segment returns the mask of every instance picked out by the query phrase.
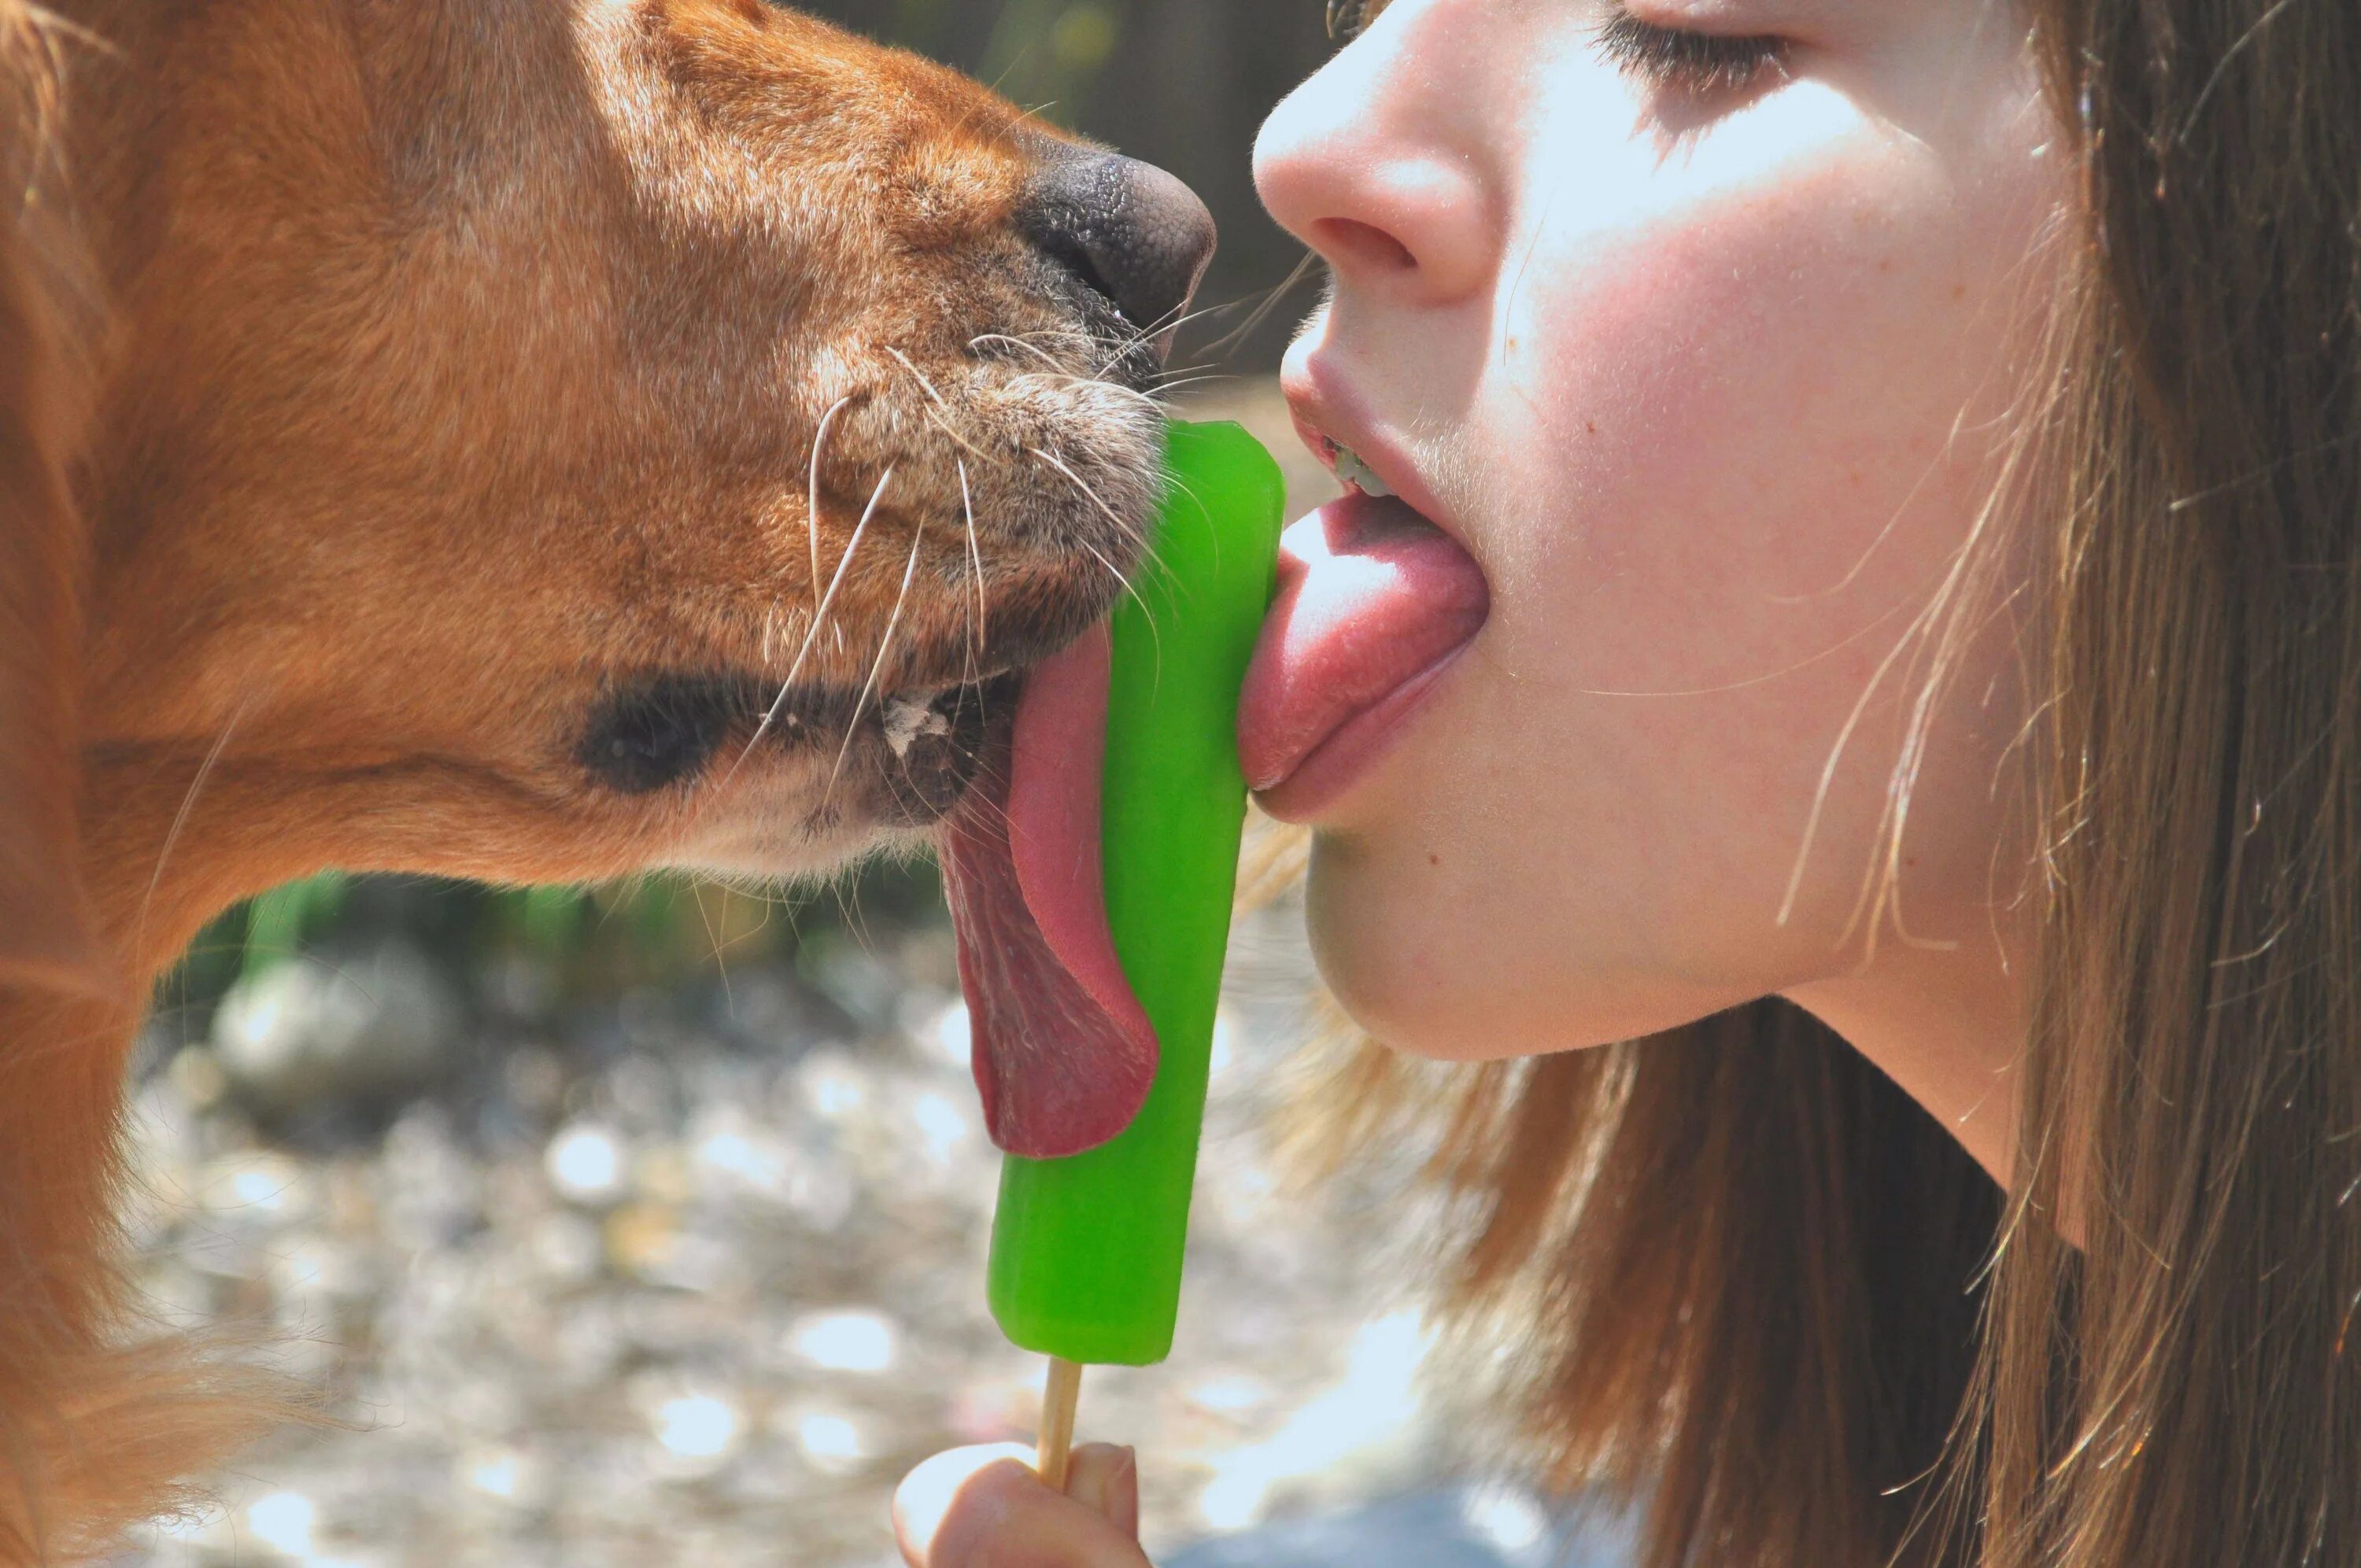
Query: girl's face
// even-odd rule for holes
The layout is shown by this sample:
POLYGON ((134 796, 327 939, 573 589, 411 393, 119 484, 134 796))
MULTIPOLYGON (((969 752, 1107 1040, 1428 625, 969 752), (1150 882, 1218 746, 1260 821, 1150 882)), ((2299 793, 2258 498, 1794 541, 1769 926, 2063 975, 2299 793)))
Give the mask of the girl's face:
POLYGON ((1307 442, 1398 501, 1346 500, 1299 523, 1242 714, 1241 751, 1269 810, 1318 828, 1309 898, 1320 961, 1347 1009, 1384 1039, 1433 1055, 1485 1058, 1631 1036, 1769 993, 1873 1012, 1876 978, 1949 967, 1960 1008, 1986 1007, 2015 890, 1996 772, 2020 726, 2004 594, 1990 599, 1928 721, 1884 900, 1889 797, 1950 572, 1978 524, 2021 375, 2012 350, 2048 285, 2035 242, 2065 187, 2021 24, 2001 0, 1398 0, 1271 115, 1257 150, 1258 186, 1272 213, 1330 263, 1334 291, 1288 356, 1284 384, 1307 442))

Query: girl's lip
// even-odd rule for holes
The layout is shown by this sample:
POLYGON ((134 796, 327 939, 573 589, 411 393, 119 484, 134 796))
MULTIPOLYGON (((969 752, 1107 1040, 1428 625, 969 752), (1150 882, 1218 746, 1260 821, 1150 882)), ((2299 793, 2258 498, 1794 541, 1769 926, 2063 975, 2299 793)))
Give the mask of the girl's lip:
POLYGON ((1413 465, 1379 432, 1377 422, 1367 415, 1360 400, 1330 365, 1315 355, 1284 367, 1280 382, 1300 442, 1334 474, 1337 471, 1335 447, 1349 449, 1403 502, 1474 556, 1470 544, 1413 465))

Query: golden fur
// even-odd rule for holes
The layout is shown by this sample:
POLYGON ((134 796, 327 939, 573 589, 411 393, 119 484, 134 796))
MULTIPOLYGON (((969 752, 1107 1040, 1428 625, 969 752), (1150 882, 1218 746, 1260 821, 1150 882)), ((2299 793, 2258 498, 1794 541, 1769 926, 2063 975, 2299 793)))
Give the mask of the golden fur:
POLYGON ((1051 280, 1010 221, 1027 178, 1057 139, 963 77, 749 0, 71 0, 38 11, 0 0, 0 159, 12 221, 0 227, 0 1562, 71 1557, 171 1500, 173 1481, 284 1405, 268 1387, 131 1322, 110 1262, 124 1052, 149 983, 209 916, 239 896, 328 865, 529 882, 600 878, 668 861, 794 875, 926 826, 894 791, 876 704, 1021 663, 1104 610, 1135 554, 1159 430, 1152 405, 1109 369, 1127 346, 1051 280), (616 789, 585 763, 600 704, 651 680, 654 693, 776 692, 769 723, 732 725, 700 776, 616 789))

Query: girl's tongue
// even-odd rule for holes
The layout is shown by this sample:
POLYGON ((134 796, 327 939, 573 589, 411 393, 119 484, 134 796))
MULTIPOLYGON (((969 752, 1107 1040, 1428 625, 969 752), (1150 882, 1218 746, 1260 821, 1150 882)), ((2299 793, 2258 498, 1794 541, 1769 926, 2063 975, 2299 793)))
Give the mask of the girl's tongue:
POLYGON ((1376 739, 1355 731, 1382 728, 1400 713, 1430 677, 1471 641, 1489 613, 1488 588, 1481 570, 1457 543, 1398 499, 1355 493, 1326 504, 1290 527, 1282 537, 1277 595, 1245 682, 1239 715, 1240 758, 1249 786, 1260 792, 1283 784, 1333 739, 1340 749, 1376 739))
POLYGON ((1111 645, 1102 626, 1029 673, 1012 723, 993 726, 975 783, 949 826, 941 856, 972 1031, 972 1063, 990 1135, 1003 1150, 1036 1158, 1073 1154, 1104 1142, 1129 1124, 1152 1086, 1159 1050, 1154 1030, 1122 972, 1106 921, 1101 864, 1101 788, 1111 645))

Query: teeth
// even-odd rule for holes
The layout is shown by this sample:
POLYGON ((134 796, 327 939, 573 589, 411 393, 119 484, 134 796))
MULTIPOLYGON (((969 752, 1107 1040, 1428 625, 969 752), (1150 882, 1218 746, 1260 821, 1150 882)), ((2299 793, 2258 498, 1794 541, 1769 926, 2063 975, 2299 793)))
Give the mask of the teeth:
POLYGON ((931 705, 943 694, 938 691, 908 697, 897 696, 887 699, 880 714, 885 740, 897 759, 906 758, 912 745, 922 736, 951 734, 952 727, 949 718, 931 705))
POLYGON ((1338 444, 1335 448, 1335 471, 1341 481, 1372 497, 1391 497, 1394 493, 1367 464, 1349 449, 1338 444))

